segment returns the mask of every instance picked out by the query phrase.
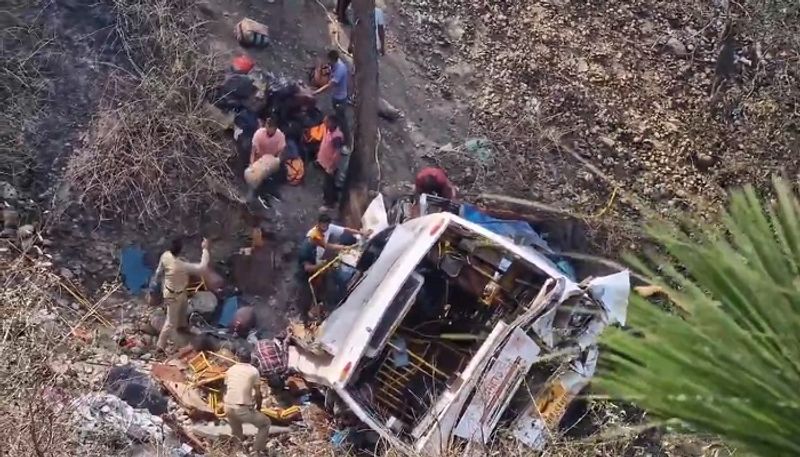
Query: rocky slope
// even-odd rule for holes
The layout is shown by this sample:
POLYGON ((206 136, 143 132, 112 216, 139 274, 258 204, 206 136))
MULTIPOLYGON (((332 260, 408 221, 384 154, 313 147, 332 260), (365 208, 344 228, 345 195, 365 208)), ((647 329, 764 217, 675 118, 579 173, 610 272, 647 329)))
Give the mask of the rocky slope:
MULTIPOLYGON (((441 83, 438 90, 455 92, 470 102, 476 132, 483 133, 500 145, 494 165, 480 168, 488 175, 478 175, 470 164, 464 174, 463 157, 439 156, 463 185, 539 198, 595 214, 607 204, 615 186, 622 193, 633 193, 664 215, 693 210, 709 217, 724 199, 726 189, 750 182, 766 188, 771 174, 782 173, 794 178, 800 169, 797 157, 800 122, 798 78, 800 71, 797 5, 772 1, 766 6, 753 2, 704 4, 655 1, 587 1, 549 0, 516 2, 407 0, 400 6, 410 33, 405 33, 441 83), (567 151, 575 151, 610 177, 611 185, 583 168, 567 151)), ((609 214, 620 211, 636 215, 623 205, 614 205, 609 214)))

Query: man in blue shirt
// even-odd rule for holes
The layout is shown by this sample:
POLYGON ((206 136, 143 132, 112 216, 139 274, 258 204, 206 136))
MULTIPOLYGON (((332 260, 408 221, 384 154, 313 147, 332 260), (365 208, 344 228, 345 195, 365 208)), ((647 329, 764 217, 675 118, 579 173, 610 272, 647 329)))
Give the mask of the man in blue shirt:
POLYGON ((346 111, 348 95, 348 80, 349 74, 347 66, 340 58, 338 51, 332 50, 328 52, 328 58, 331 69, 331 74, 329 82, 318 89, 313 93, 317 95, 330 89, 334 114, 339 122, 339 126, 345 138, 345 142, 349 144, 350 139, 346 111))

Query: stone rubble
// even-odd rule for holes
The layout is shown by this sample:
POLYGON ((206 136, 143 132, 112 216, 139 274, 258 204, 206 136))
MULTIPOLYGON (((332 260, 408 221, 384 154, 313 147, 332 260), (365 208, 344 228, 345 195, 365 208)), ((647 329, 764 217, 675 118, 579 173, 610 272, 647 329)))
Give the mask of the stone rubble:
MULTIPOLYGON (((405 39, 422 51, 418 58, 430 77, 442 81, 427 90, 455 92, 469 103, 476 130, 502 146, 506 156, 488 173, 466 173, 465 158, 459 155, 439 155, 437 161, 448 168, 460 186, 477 191, 504 191, 509 194, 540 199, 591 214, 606 205, 613 190, 605 181, 578 179, 583 167, 562 151, 569 147, 614 179, 614 184, 636 195, 665 217, 693 209, 705 217, 713 217, 730 187, 750 183, 766 189, 771 174, 783 173, 795 178, 800 171, 797 141, 800 112, 792 108, 800 96, 800 62, 791 59, 789 49, 797 49, 798 24, 789 20, 773 31, 766 15, 730 10, 737 24, 734 71, 715 100, 709 97, 716 78, 720 37, 725 28, 723 1, 701 7, 687 1, 657 3, 650 0, 569 2, 562 0, 499 2, 487 0, 407 0, 398 5, 406 24, 405 39)), ((623 205, 616 205, 609 214, 638 217, 623 205)))

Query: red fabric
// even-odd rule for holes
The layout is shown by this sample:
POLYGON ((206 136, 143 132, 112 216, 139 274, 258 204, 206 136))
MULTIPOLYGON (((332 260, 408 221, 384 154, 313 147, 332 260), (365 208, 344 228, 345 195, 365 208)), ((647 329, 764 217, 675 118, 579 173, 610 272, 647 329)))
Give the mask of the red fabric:
POLYGON ((415 185, 418 193, 420 192, 427 177, 432 177, 437 187, 437 193, 442 197, 448 199, 454 198, 455 194, 452 184, 443 170, 437 167, 425 167, 416 174, 415 185))
POLYGON ((334 141, 336 138, 343 139, 343 132, 338 128, 332 132, 326 128, 318 150, 317 161, 324 170, 329 174, 333 174, 336 170, 341 156, 338 148, 334 146, 334 141))
POLYGON ((241 55, 234 58, 232 62, 232 67, 235 72, 245 74, 250 72, 254 68, 255 62, 250 57, 245 55, 241 55))

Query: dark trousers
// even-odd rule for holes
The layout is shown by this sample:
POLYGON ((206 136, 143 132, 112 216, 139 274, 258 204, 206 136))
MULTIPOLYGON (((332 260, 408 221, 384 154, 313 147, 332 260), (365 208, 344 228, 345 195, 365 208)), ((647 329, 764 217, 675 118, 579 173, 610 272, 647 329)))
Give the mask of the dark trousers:
POLYGON ((332 175, 328 173, 323 170, 324 174, 323 183, 323 199, 324 205, 330 207, 335 206, 338 200, 338 191, 335 184, 335 171, 332 175))
POLYGON ((349 126, 347 116, 347 108, 348 104, 347 99, 341 100, 332 99, 332 105, 334 114, 338 122, 340 129, 344 135, 345 143, 349 145, 350 143, 350 137, 349 126))
POLYGON ((308 323, 309 319, 308 315, 313 303, 313 298, 308 280, 306 277, 298 277, 296 284, 297 291, 296 298, 296 306, 304 323, 308 323))
POLYGON ((336 7, 336 13, 337 17, 340 21, 344 22, 347 16, 347 10, 350 6, 351 0, 337 0, 336 7))

